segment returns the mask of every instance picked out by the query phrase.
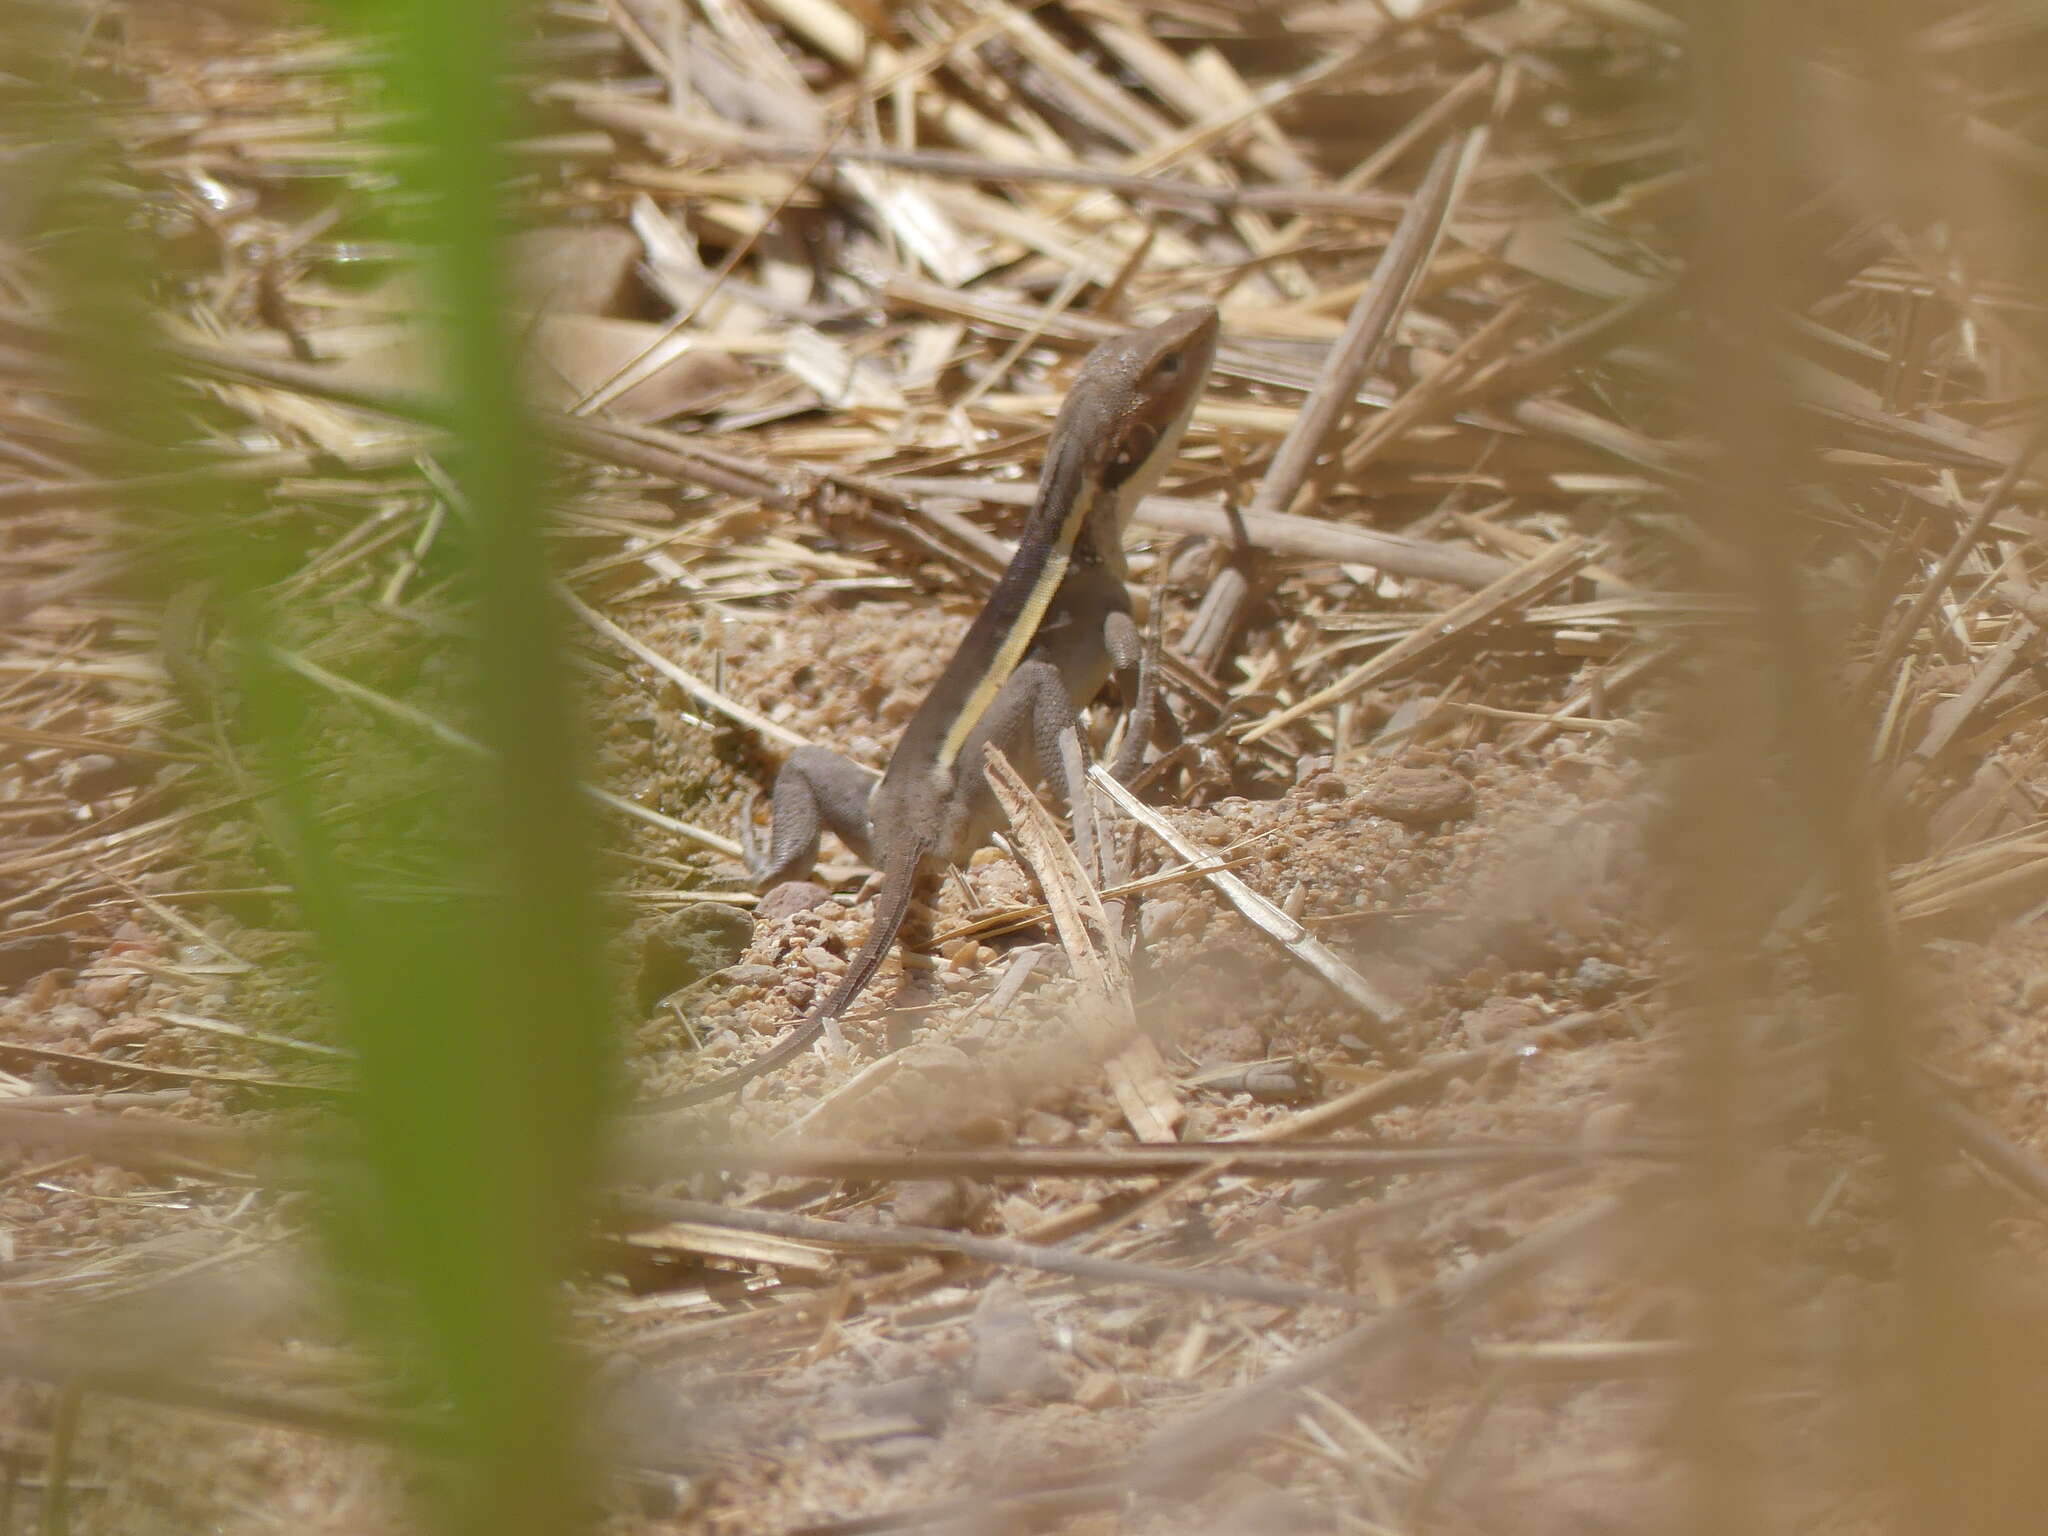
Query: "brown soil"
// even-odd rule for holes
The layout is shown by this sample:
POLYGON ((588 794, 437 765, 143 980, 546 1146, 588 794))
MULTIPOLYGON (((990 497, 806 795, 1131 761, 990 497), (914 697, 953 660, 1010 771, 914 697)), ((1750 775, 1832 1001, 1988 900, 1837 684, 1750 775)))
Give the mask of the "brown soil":
MULTIPOLYGON (((1620 570, 1637 597, 1684 564, 1660 528, 1672 498, 1582 442, 1500 429, 1424 422, 1354 478, 1333 473, 1319 516, 1525 561, 1571 532, 1604 538, 1599 566, 1329 713, 1245 745, 1183 688, 1194 766, 1147 793, 1166 818, 1402 1006, 1373 1020, 1196 877, 1127 900, 1131 1012, 1181 1140, 1472 1151, 1460 1166, 1369 1173, 1025 1174, 892 1180, 702 1172, 677 1150, 709 1138, 780 1150, 1145 1149, 1089 987, 1043 921, 1002 936, 953 931, 1041 897, 1020 861, 988 849, 936 899, 934 959, 909 979, 892 958, 844 1036, 704 1113, 642 1122, 626 1151, 636 1187, 867 1228, 932 1227, 1269 1288, 1263 1297, 659 1223, 624 1224, 572 1290, 575 1338, 593 1365, 606 1529, 623 1533, 823 1530, 854 1517, 1014 1498, 989 1527, 1077 1532, 1631 1531, 1670 1527, 1706 1506, 1688 1468, 1740 1466, 1749 1530, 1870 1531, 1891 1520, 1902 1443, 1955 1467, 1954 1530, 2014 1532, 2045 1491, 2038 1412, 2048 1138, 2048 961, 2034 820, 2048 744, 2024 667, 1925 768, 1863 853, 1883 884, 1911 1051, 1859 1030, 1831 885, 1774 866, 1803 825, 1764 763, 1732 843, 1758 849, 1756 952, 1714 949, 1709 866, 1686 863, 1704 809, 1686 774, 1714 745, 1684 719, 1725 654, 1591 584, 1620 570), (1404 1305, 1395 1344, 1334 1363, 1265 1416, 1255 1385, 1404 1305), (1458 1287, 1610 1200, 1628 1214, 1469 1306, 1458 1287), (1588 677, 1673 642, 1681 658, 1549 729, 1588 677), (1887 1067, 1905 1068, 1966 1130, 1887 1118, 1887 1067), (1177 1432, 1218 1407, 1245 1415, 1218 1455, 1187 1457, 1177 1432), (1251 1092, 1229 1072, 1269 1061, 1292 1092, 1251 1092)), ((305 1191, 263 1159, 328 1122, 346 1078, 311 939, 159 592, 132 530, 82 499, 25 512, 0 535, 0 855, 0 1303, 2 1532, 413 1530, 404 1424, 328 1286, 305 1191)), ((979 602, 976 582, 876 517, 823 498, 784 512, 615 470, 577 469, 561 536, 578 593, 659 655, 787 729, 877 768, 979 602)), ((738 866, 638 821, 618 823, 605 867, 626 997, 657 951, 707 957, 692 981, 620 1007, 631 1092, 657 1100, 765 1051, 843 967, 869 921, 851 858, 828 842, 824 890, 742 921, 702 898, 752 905, 738 866)), ((400 592, 412 472, 318 465, 267 484, 301 522, 307 647, 354 681, 433 714, 453 696, 431 572, 400 592)), ((732 835, 781 751, 583 631, 597 783, 713 834, 732 835)), ((1471 593, 1353 562, 1264 556, 1265 590, 1218 685, 1251 719, 1314 690, 1471 593)), ((764 348, 748 351, 721 438, 773 462, 919 474, 960 447, 936 395, 894 413, 820 404, 764 348)), ((216 61, 251 23, 200 12, 199 31, 111 31, 99 61, 149 104, 196 114, 180 137, 326 104, 331 87, 266 32, 274 69, 233 75, 216 61)), ((2027 483, 2004 544, 1964 572, 1980 589, 1863 715, 1858 755, 1893 772, 2021 618, 1991 579, 2023 567, 2040 487, 2027 483)), ((1806 550, 1854 683, 1881 627, 1952 535, 1817 518, 1806 550)), ((1475 259, 1449 248, 1376 383, 1399 395, 1551 270, 1475 259)), ((1171 490, 1244 499, 1303 391, 1230 376, 1171 490)), ((1072 349, 1001 381, 978 424, 1008 434, 961 473, 1029 471, 1072 349)), ((1136 539, 1134 574, 1167 637, 1184 635, 1223 557, 1153 531, 1136 539)), ((1398 125, 1463 76, 1475 33, 1394 49, 1362 96, 1398 125)), ((1661 69, 1645 41, 1529 3, 1472 24, 1594 51, 1637 88, 1661 69)), ((1349 300, 1243 307, 1265 363, 1313 366, 1349 300)), ((136 174, 208 249, 200 270, 249 276, 245 231, 205 228, 132 132, 136 174)), ((350 418, 274 394, 213 399, 297 448, 350 418)), ((1926 411, 1989 421, 2011 400, 1937 398, 1945 317, 1910 333, 1926 411)), ((633 185, 554 165, 544 195, 624 227, 633 185)), ((1320 98, 1269 138, 1310 162, 1346 159, 1349 138, 1320 98)), ((1835 318, 1899 361, 1883 307, 1849 288, 1835 318)), ((291 296, 311 328, 360 300, 316 273, 291 296)), ((304 213, 251 171, 249 220, 274 234, 304 213)), ((1924 491, 1953 471, 1891 442, 1881 472, 1924 491)), ((1016 332, 966 325, 934 350, 985 364, 1016 332)), ((1569 400, 1670 427, 1590 371, 1569 400)), ((1299 64, 1270 38, 1231 54, 1253 79, 1299 64)), ((238 336, 276 345, 244 293, 226 302, 238 336)), ((653 301, 610 284, 589 304, 618 320, 653 301)), ((1857 437, 1829 446, 1845 479, 1878 457, 1857 437)), ((1183 54, 1213 7, 1168 5, 1183 54)), ((1126 825, 1141 876, 1175 862, 1126 825)), ((780 249, 741 271, 765 285, 795 269, 780 249)), ((979 527, 1014 536, 1016 509, 975 507, 979 527)), ((1301 269, 1339 289, 1371 268, 1301 269)), ((809 79, 827 66, 779 31, 809 79)))

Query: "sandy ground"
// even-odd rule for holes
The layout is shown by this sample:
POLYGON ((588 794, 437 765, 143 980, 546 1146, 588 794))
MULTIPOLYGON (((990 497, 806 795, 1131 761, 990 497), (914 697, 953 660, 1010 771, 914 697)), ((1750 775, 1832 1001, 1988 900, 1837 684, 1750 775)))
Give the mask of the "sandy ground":
MULTIPOLYGON (((1015 856, 986 849, 937 893, 924 960, 890 961, 844 1032, 728 1102, 621 1132, 620 1165, 642 1192, 719 1202, 763 1221, 744 1231, 658 1216, 613 1224, 568 1289, 573 1338, 590 1367, 603 1525, 620 1535, 886 1529, 853 1521, 923 1509, 926 1525, 958 1530, 1551 1536, 1677 1528, 1698 1462, 1739 1467, 1725 1530, 1868 1532, 1887 1525, 1890 1457, 1953 1468, 1950 1529, 2029 1530, 2048 1487, 2036 1390, 2048 1297, 2048 930, 2028 831, 2048 780, 2036 678, 2024 667, 1928 769, 1873 844, 1910 1030, 1907 1051, 1929 1092, 2013 1152, 1947 1131, 1903 1142, 1866 1075, 1880 1051, 1840 1023, 1817 979, 1833 941, 1819 896, 1769 914, 1768 947, 1702 962, 1678 916, 1686 910, 1683 666, 1535 740, 1542 722, 1627 644, 1582 585, 1564 618, 1516 612, 1360 698, 1343 726, 1245 747, 1182 696, 1197 749, 1148 802, 1395 1003, 1378 1019, 1257 928, 1148 834, 1115 819, 1132 874, 1160 877, 1117 909, 1130 982, 1106 1015, 1090 974, 1038 917, 986 933, 983 919, 1031 905, 1042 883, 1015 856), (1279 1174, 1056 1169, 1060 1154, 1174 1142, 1345 1143, 1463 1160, 1279 1174), (1001 1176, 839 1176, 832 1150, 1016 1154, 1001 1176), (705 1173, 687 1150, 707 1138, 819 1160, 803 1173, 705 1173), (1758 963, 1778 990, 1753 1019, 1702 1004, 1720 969, 1758 963), (903 1227, 1021 1245, 992 1258, 882 1245, 903 1227), (1717 1124, 1721 1159, 1686 1163, 1680 1142, 1717 1124), (1262 1400, 1256 1385, 1298 1365, 1304 1390, 1262 1400), (1081 1256, 1128 1267, 1077 1277, 1046 1261, 1081 1256)), ((0 1141, 0 1532, 334 1532, 416 1529, 403 1425, 325 1281, 310 1209, 261 1139, 317 1132, 346 1090, 306 920, 217 727, 205 658, 161 612, 149 571, 98 567, 134 533, 86 505, 32 509, 0 531, 0 1109, 69 1128, 0 1141)), ((581 469, 565 480, 559 545, 578 592, 636 639, 777 724, 877 768, 974 611, 974 584, 869 527, 581 469), (649 557, 650 539, 683 534, 684 581, 649 557)), ((769 1048, 868 931, 861 871, 829 841, 821 882, 757 909, 732 863, 640 822, 608 823, 603 867, 628 1092, 675 1093, 769 1048)), ((310 556, 285 582, 303 602, 286 637, 429 715, 457 695, 434 554, 406 566, 421 501, 408 470, 346 472, 323 461, 272 486, 310 556)), ((582 696, 602 788, 715 834, 732 836, 781 757, 643 663, 577 630, 582 696)), ((1603 560, 1658 569, 1669 501, 1552 508, 1553 471, 1616 467, 1579 447, 1429 429, 1375 462, 1375 516, 1418 537, 1449 537, 1481 480, 1524 505, 1481 531, 1523 559, 1572 527, 1609 539, 1603 560)), ((1350 562, 1270 560, 1237 665, 1221 679, 1249 711, 1469 595, 1350 562)), ((1872 750, 1888 764, 2004 632, 1960 619, 1912 662, 1872 750)), ((1134 575, 1183 635, 1218 563, 1213 545, 1136 540, 1134 575)), ((852 430, 838 415, 790 405, 770 365, 737 408, 791 434, 778 442, 826 458, 852 430)), ((1389 367, 1404 387, 1481 312, 1472 288, 1442 291, 1389 367)), ((230 116, 248 82, 201 91, 175 70, 158 100, 230 116)), ((1211 492, 1240 446, 1208 427, 1184 470, 1211 492)), ((876 458, 942 456, 951 427, 935 412, 876 458)), ((340 698, 309 732, 317 754, 364 740, 340 698)), ((356 761, 366 801, 393 795, 404 759, 356 761)), ((1239 381, 1229 400, 1248 422, 1273 396, 1239 381)), ((309 405, 287 419, 310 442, 332 424, 309 405)), ((976 508, 978 526, 1014 534, 1016 511, 976 508)))

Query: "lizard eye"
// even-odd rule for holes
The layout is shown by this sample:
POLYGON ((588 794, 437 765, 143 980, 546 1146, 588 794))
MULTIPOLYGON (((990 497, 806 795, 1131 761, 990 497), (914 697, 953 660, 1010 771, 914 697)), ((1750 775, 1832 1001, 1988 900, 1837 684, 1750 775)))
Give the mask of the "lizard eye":
POLYGON ((1156 378, 1169 379, 1176 377, 1181 370, 1182 362, 1178 354, 1170 353, 1157 360, 1152 370, 1156 378))

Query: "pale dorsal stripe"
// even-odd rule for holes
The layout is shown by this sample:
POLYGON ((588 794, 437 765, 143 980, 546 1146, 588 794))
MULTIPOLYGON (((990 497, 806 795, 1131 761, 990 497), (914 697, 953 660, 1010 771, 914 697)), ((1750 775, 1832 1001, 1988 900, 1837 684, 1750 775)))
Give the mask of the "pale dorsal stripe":
POLYGON ((1002 687, 1006 684, 1035 637, 1044 616, 1067 571, 1073 546, 1092 510, 1097 492, 1093 479, 1083 479, 1063 520, 1057 542, 1048 550, 1044 564, 1018 616, 940 744, 936 760, 940 768, 950 770, 966 742, 1002 687))

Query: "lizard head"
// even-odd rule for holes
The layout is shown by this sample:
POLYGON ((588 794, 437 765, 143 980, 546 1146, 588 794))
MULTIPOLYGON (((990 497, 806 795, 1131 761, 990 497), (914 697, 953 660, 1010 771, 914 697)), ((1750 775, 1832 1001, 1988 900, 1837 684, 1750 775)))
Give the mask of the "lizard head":
POLYGON ((1203 389, 1215 353, 1219 327, 1216 309, 1203 306, 1180 312, 1159 324, 1100 343, 1088 356, 1062 413, 1062 425, 1087 419, 1095 429, 1080 436, 1102 455, 1096 471, 1101 489, 1115 493, 1119 525, 1172 462, 1203 389))

